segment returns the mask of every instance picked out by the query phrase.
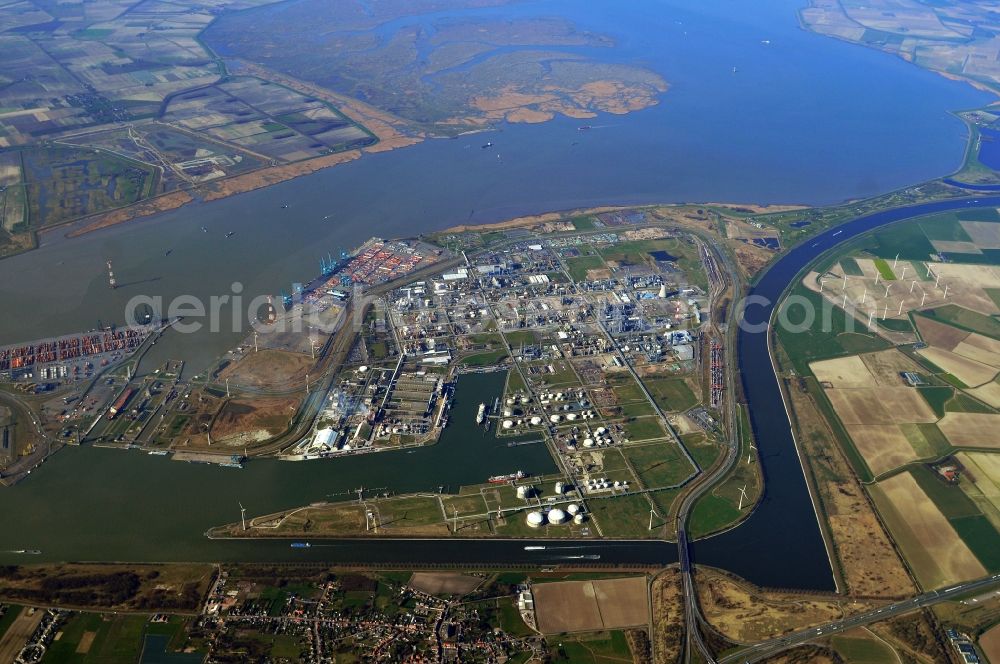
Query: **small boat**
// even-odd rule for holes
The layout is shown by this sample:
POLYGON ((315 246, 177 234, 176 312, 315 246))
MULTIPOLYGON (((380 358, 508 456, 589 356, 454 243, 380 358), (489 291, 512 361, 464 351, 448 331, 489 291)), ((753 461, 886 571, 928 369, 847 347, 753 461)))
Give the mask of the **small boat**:
POLYGON ((226 238, 230 238, 234 236, 235 234, 235 232, 231 231, 232 232, 227 232, 225 236, 226 238))
POLYGON ((207 233, 208 231, 208 229, 202 225, 201 230, 203 233, 207 233))
POLYGON ((287 209, 289 206, 289 204, 285 203, 281 205, 282 209, 287 209))
POLYGON ((576 129, 579 131, 588 131, 594 128, 590 125, 582 125, 584 126, 580 126, 576 129))
POLYGON ((311 546, 312 545, 308 542, 294 542, 289 546, 292 548, 310 548, 311 546))
POLYGON ((478 409, 476 416, 476 424, 482 424, 485 418, 485 411, 486 407, 485 403, 480 403, 478 409))
POLYGON ((494 145, 493 142, 488 142, 482 146, 482 149, 486 149, 491 147, 494 145))
POLYGON ((533 551, 544 550, 547 548, 544 546, 536 546, 528 545, 530 546, 525 546, 522 548, 526 551, 533 551))
POLYGON ((167 249, 165 253, 165 257, 167 257, 172 253, 172 249, 167 249))

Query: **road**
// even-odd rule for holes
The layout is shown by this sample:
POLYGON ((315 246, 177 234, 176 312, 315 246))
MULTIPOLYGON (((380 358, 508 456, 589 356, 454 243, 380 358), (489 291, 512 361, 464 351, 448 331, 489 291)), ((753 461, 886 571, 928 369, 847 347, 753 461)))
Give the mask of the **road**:
POLYGON ((881 621, 939 603, 976 590, 983 590, 1000 585, 1000 573, 950 587, 942 590, 937 590, 841 620, 802 630, 768 641, 754 645, 718 659, 719 664, 760 661, 783 651, 828 635, 881 621))

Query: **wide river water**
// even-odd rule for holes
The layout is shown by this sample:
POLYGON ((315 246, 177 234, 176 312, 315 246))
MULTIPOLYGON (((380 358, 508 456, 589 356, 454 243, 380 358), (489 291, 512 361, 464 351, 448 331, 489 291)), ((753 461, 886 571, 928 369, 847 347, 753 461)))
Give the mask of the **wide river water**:
MULTIPOLYGON (((520 214, 601 204, 700 201, 827 203, 867 195, 947 173, 961 164, 967 133, 949 110, 979 106, 991 98, 967 86, 929 73, 887 55, 801 31, 792 1, 712 0, 696 3, 646 1, 633 3, 549 3, 545 11, 564 13, 584 27, 612 34, 620 44, 613 57, 640 61, 660 72, 671 86, 657 107, 627 116, 605 116, 589 121, 596 129, 578 133, 578 122, 564 119, 538 125, 506 125, 491 134, 427 142, 410 148, 377 155, 270 188, 207 204, 199 204, 73 240, 47 235, 40 250, 0 262, 0 343, 87 329, 102 321, 121 321, 126 300, 137 295, 225 295, 237 280, 247 295, 280 290, 316 274, 320 254, 358 244, 373 234, 389 237, 426 232, 469 221, 488 222, 520 214), (121 287, 112 293, 105 283, 104 262, 112 258, 121 287), (478 148, 487 139, 497 144, 493 151, 478 148)), ((286 545, 207 542, 201 534, 208 525, 235 519, 238 499, 255 515, 317 500, 361 484, 405 491, 481 481, 501 460, 527 466, 545 460, 505 455, 545 453, 542 447, 502 448, 496 455, 471 455, 457 442, 399 457, 389 453, 320 463, 254 462, 242 471, 176 463, 160 458, 111 450, 73 449, 61 452, 16 488, 0 492, 0 549, 40 548, 49 559, 179 560, 288 557, 286 545)), ((769 518, 767 528, 746 526, 696 548, 696 555, 770 585, 829 586, 829 572, 814 543, 792 555, 769 543, 767 531, 780 523, 769 518)), ((208 364, 240 337, 233 332, 168 335, 147 358, 146 368, 172 356, 187 359, 192 371, 208 364)), ((801 471, 792 463, 794 448, 780 447, 787 463, 768 471, 769 497, 785 488, 801 501, 801 471)), ((676 555, 670 546, 640 544, 618 554, 621 559, 670 561, 676 555)), ((517 559, 516 544, 482 543, 491 560, 517 559)), ((429 542, 406 549, 414 559, 440 557, 441 547, 429 542)), ((393 556, 393 551, 360 544, 355 550, 368 559, 393 556)), ((797 509, 793 517, 816 529, 809 509, 797 509)), ((782 406, 768 401, 757 419, 782 406)), ((453 546, 455 557, 481 555, 453 546)), ((472 392, 497 390, 486 383, 472 392)))

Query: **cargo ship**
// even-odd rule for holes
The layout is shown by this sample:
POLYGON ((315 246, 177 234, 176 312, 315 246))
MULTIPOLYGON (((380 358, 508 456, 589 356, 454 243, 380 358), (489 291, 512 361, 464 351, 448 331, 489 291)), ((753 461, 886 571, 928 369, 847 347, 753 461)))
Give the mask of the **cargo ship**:
POLYGON ((485 411, 486 407, 485 403, 480 403, 478 409, 476 416, 476 425, 482 424, 485 418, 485 411))
POLYGON ((513 473, 502 475, 491 476, 488 480, 489 483, 500 484, 522 479, 528 476, 521 469, 513 473))

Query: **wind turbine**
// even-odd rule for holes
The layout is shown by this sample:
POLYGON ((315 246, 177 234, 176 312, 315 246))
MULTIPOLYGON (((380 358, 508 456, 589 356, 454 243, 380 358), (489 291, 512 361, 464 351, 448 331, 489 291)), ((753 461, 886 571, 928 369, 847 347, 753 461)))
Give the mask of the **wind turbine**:
POLYGON ((245 515, 246 511, 241 502, 238 502, 240 508, 241 514, 241 518, 242 530, 245 531, 247 530, 246 526, 245 515))
POLYGON ((738 512, 742 510, 743 501, 746 499, 749 502, 745 492, 747 485, 740 489, 740 499, 738 508, 738 512))
POLYGON ((750 451, 748 453, 748 459, 747 461, 748 465, 752 463, 753 452, 757 450, 757 448, 752 444, 754 443, 750 442, 749 447, 750 447, 750 451))

